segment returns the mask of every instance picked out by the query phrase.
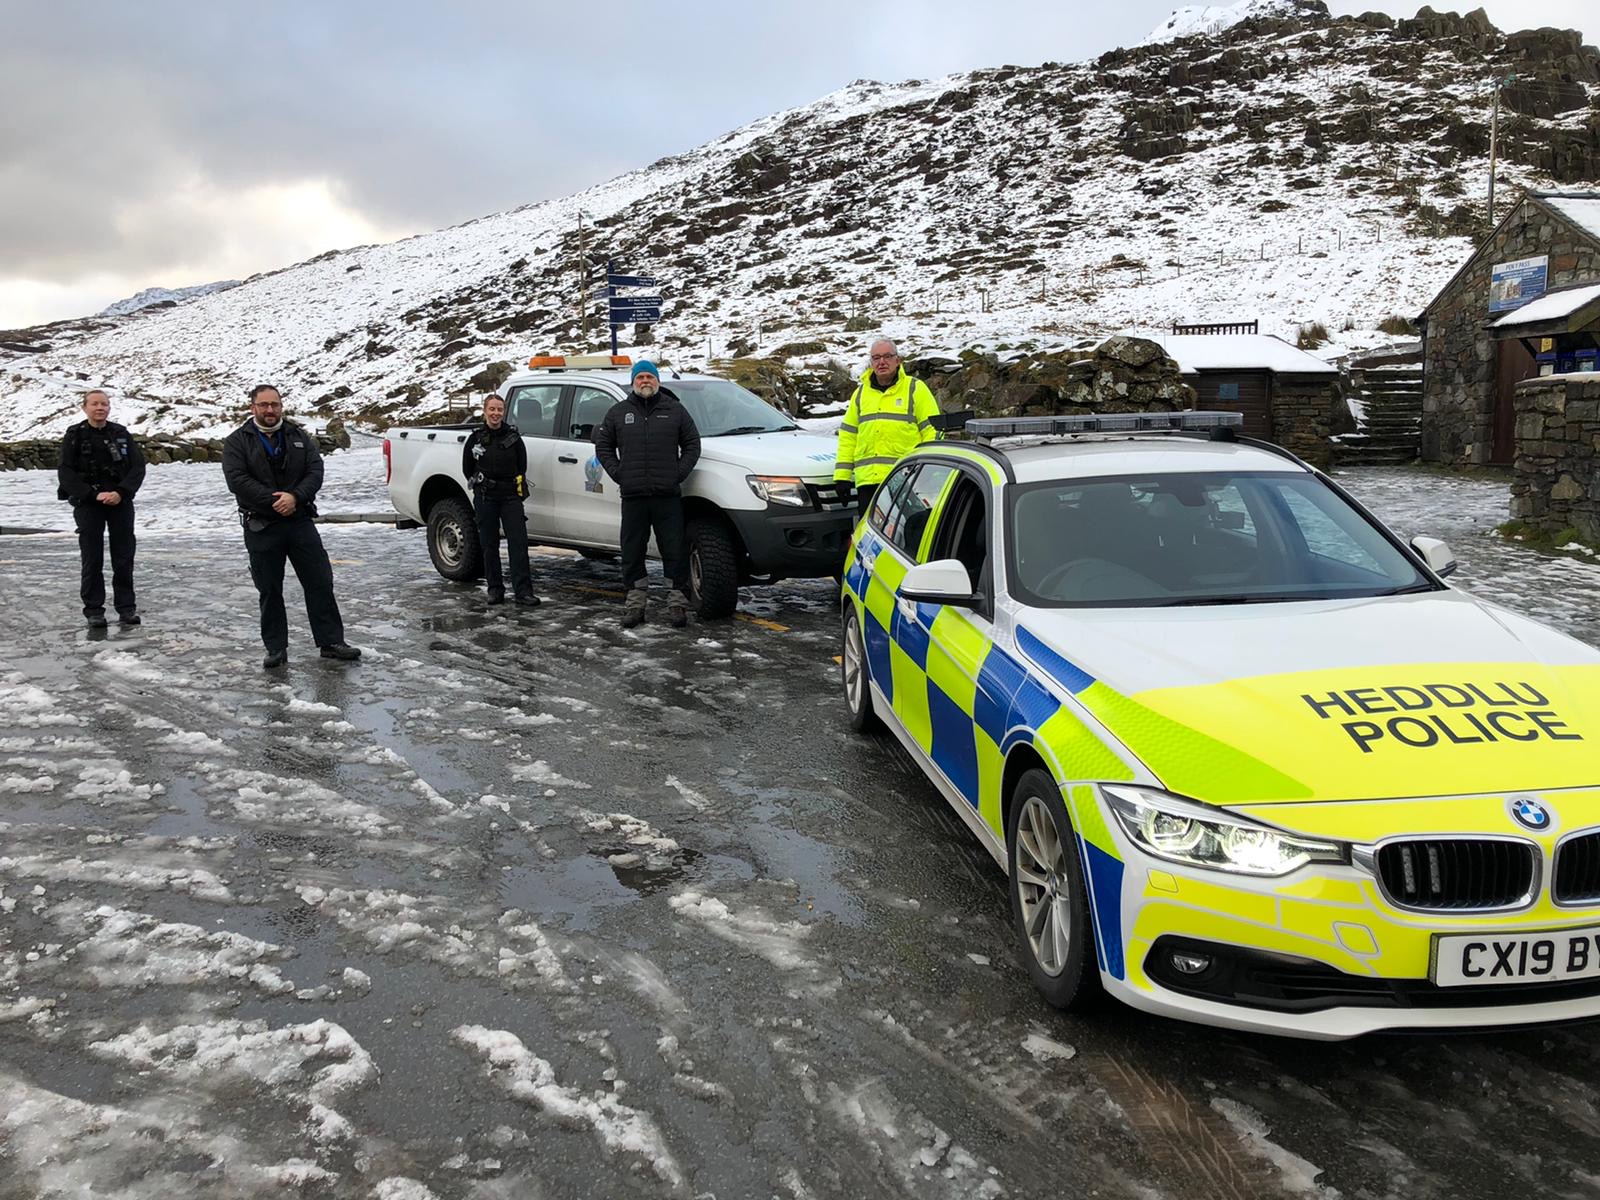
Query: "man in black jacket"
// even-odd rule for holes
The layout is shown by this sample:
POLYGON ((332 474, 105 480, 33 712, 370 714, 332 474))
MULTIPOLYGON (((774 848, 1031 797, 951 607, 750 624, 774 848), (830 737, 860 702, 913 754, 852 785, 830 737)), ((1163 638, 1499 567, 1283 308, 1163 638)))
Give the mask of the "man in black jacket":
POLYGON ((113 600, 121 625, 140 625, 133 583, 133 571, 136 547, 134 497, 144 479, 146 462, 140 448, 123 425, 109 421, 110 401, 106 392, 97 388, 86 393, 81 406, 86 419, 68 428, 63 439, 58 470, 58 497, 72 504, 80 548, 82 612, 90 628, 106 628, 104 568, 105 541, 108 531, 113 577, 113 600))
POLYGON ((669 619, 676 628, 687 624, 689 570, 684 541, 684 521, 681 488, 700 456, 700 438, 692 418, 672 392, 661 387, 656 364, 643 359, 631 368, 631 393, 608 411, 593 437, 601 467, 618 484, 621 503, 621 554, 626 595, 622 625, 628 629, 642 622, 648 602, 646 551, 653 530, 665 573, 672 586, 668 598, 669 619))
POLYGON ((528 551, 526 514, 522 503, 528 493, 526 445, 515 426, 505 421, 506 401, 493 392, 483 398, 484 425, 468 436, 463 447, 462 472, 472 487, 474 511, 485 571, 488 604, 503 604, 505 593, 499 550, 500 531, 503 526, 509 553, 514 598, 518 605, 534 606, 541 602, 533 590, 528 551))
POLYGON ((286 561, 292 564, 303 591, 311 629, 323 657, 349 661, 359 659, 361 652, 345 643, 343 625, 334 593, 331 565, 313 521, 316 495, 323 483, 324 467, 314 435, 285 419, 279 389, 263 383, 250 391, 252 417, 225 440, 222 465, 226 483, 238 502, 252 578, 259 592, 261 633, 266 652, 263 667, 271 670, 287 663, 287 624, 282 591, 286 561))

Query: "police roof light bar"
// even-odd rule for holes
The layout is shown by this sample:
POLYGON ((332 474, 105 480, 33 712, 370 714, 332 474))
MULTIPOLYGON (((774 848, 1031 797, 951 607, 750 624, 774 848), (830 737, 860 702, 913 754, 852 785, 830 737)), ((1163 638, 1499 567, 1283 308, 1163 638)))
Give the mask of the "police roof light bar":
POLYGON ((967 421, 965 427, 968 434, 976 440, 987 442, 1002 438, 1019 437, 1046 437, 1093 433, 1185 432, 1241 428, 1244 416, 1238 412, 1185 411, 1009 418, 981 418, 967 421))

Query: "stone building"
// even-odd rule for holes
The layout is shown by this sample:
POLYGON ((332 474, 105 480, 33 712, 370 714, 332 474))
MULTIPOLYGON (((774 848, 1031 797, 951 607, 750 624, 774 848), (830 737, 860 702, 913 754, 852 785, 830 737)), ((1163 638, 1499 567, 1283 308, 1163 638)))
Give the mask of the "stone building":
MULTIPOLYGON (((1326 469, 1331 457, 1330 433, 1339 377, 1338 369, 1278 338, 1251 332, 1150 334, 1178 366, 1182 378, 1195 388, 1199 410, 1240 412, 1244 417, 1243 433, 1280 444, 1312 464, 1326 469)), ((1196 330, 1209 326, 1185 326, 1196 330)))
POLYGON ((1421 453, 1424 461, 1449 464, 1511 464, 1516 454, 1516 384, 1539 375, 1538 344, 1519 337, 1498 335, 1490 324, 1548 293, 1600 282, 1600 191, 1527 192, 1427 307, 1419 320, 1424 342, 1423 414, 1421 453))

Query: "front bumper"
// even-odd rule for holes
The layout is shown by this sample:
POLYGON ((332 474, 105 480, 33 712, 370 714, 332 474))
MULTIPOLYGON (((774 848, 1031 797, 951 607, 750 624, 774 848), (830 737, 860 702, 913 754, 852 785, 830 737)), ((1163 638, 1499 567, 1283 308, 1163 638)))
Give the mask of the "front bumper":
MULTIPOLYGON (((1549 896, 1548 879, 1530 905, 1511 911, 1463 913, 1401 909, 1389 902, 1372 872, 1352 864, 1312 864, 1279 878, 1242 876, 1181 865, 1150 854, 1129 838, 1096 790, 1079 785, 1070 801, 1086 864, 1102 979, 1110 992, 1137 1008, 1192 1021, 1251 1031, 1331 1040, 1384 1030, 1506 1027, 1600 1017, 1600 979, 1442 987, 1432 982, 1436 936, 1475 933, 1504 936, 1600 927, 1600 906, 1556 906, 1549 896), (1212 966, 1188 976, 1171 966, 1173 952, 1207 956, 1212 966)), ((1459 834, 1503 832, 1504 798, 1475 797, 1429 803, 1454 809, 1453 816, 1431 827, 1459 834)), ((1368 801, 1362 814, 1372 841, 1419 828, 1379 828, 1387 822, 1406 823, 1411 814, 1368 801)), ((1292 820, 1293 809, 1274 814, 1278 822, 1308 836, 1328 836, 1327 830, 1292 820)), ((1561 805, 1576 814, 1575 794, 1582 804, 1600 804, 1600 793, 1566 794, 1561 805)), ((1542 849, 1551 854, 1558 836, 1551 835, 1542 849)))
POLYGON ((797 578, 826 577, 841 572, 856 518, 854 509, 805 510, 783 505, 770 505, 761 510, 726 510, 746 550, 751 574, 797 578))

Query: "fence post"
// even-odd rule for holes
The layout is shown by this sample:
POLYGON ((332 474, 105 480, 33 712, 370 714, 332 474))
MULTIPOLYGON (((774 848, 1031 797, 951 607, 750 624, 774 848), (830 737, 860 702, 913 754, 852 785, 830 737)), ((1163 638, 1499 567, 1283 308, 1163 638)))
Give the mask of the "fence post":
POLYGON ((1297 253, 1302 254, 1304 253, 1303 248, 1303 234, 1297 236, 1297 253))

